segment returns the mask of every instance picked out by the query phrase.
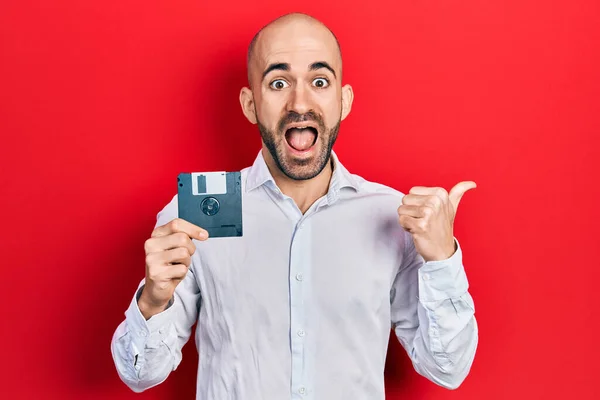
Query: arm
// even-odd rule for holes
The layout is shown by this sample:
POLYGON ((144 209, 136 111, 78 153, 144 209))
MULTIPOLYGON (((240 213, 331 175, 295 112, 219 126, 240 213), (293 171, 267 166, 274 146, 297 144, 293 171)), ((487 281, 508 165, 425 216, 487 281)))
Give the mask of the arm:
POLYGON ((391 295, 391 310, 392 326, 398 339, 408 354, 416 371, 436 384, 449 389, 455 389, 459 387, 468 374, 472 365, 478 341, 478 329, 474 314, 474 302, 468 291, 468 283, 462 262, 462 250, 455 238, 457 250, 449 259, 425 262, 416 250, 411 235, 405 235, 405 250, 403 262, 393 284, 391 295))
MULTIPOLYGON (((140 392, 157 385, 166 380, 171 371, 175 370, 181 361, 182 357, 182 349, 189 339, 193 325, 197 320, 201 299, 200 291, 196 281, 192 263, 181 281, 177 283, 170 301, 157 313, 148 313, 147 308, 139 301, 148 278, 142 280, 125 313, 125 319, 117 328, 112 338, 111 349, 113 360, 120 378, 127 386, 135 392, 140 392)), ((158 215, 156 227, 163 226, 174 219, 177 213, 175 197, 158 215)))

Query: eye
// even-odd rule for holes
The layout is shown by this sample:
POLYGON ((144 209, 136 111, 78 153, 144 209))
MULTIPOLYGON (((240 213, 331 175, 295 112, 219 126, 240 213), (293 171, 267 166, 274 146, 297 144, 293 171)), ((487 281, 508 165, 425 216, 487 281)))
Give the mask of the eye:
POLYGON ((280 90, 288 86, 289 86, 288 83, 281 79, 279 79, 272 82, 271 81, 270 87, 271 87, 277 90, 280 90))
POLYGON ((324 88, 328 86, 329 85, 329 81, 327 79, 323 78, 315 78, 317 79, 313 80, 313 85, 319 88, 324 88))

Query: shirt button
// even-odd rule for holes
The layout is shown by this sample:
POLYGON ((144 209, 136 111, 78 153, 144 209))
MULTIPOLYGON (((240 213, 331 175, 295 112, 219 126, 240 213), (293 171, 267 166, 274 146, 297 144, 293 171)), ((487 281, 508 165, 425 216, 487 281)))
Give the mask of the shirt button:
POLYGON ((303 276, 302 273, 298 273, 297 275, 296 273, 296 280, 301 281, 303 280, 303 276))
POLYGON ((423 275, 423 279, 425 280, 429 280, 430 276, 430 275, 426 273, 423 275))
POLYGON ((145 331, 141 331, 140 334, 140 335, 144 337, 148 335, 147 334, 145 331))
POLYGON ((304 387, 300 387, 298 391, 300 394, 304 394, 306 393, 306 389, 304 387))
POLYGON ((305 331, 301 329, 299 330, 298 330, 297 334, 299 335, 297 336, 304 337, 305 335, 305 331))

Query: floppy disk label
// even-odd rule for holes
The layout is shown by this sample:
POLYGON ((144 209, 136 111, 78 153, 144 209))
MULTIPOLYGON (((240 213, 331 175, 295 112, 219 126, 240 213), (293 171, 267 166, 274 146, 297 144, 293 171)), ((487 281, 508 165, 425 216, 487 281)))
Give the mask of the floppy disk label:
POLYGON ((192 185, 192 190, 194 195, 213 194, 227 194, 226 176, 226 172, 209 172, 207 173, 191 173, 192 185))

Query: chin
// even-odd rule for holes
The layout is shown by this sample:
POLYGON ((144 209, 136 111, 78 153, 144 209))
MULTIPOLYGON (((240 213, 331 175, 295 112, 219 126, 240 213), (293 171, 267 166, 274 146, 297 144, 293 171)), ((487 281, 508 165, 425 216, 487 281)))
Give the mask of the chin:
MULTIPOLYGON (((309 152, 302 152, 301 154, 285 149, 281 152, 276 152, 278 153, 277 157, 274 157, 279 169, 289 178, 295 180, 309 180, 319 175, 325 167, 329 159, 330 153, 325 147, 321 149, 314 149, 309 152)), ((288 147, 285 143, 284 146, 288 147)))

